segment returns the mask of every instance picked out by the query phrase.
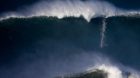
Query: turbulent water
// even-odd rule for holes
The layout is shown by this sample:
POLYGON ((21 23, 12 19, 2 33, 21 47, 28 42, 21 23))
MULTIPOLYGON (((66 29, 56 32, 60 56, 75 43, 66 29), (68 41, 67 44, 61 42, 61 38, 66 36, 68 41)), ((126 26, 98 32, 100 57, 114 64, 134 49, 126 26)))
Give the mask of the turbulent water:
POLYGON ((15 11, 2 12, 0 15, 0 74, 0 78, 53 78, 57 77, 64 78, 90 78, 94 77, 101 78, 103 75, 103 78, 140 78, 140 63, 139 59, 140 51, 140 35, 139 37, 140 31, 140 11, 136 10, 129 10, 121 9, 116 7, 112 4, 106 1, 96 0, 90 0, 84 1, 76 0, 78 1, 70 0, 65 0, 63 1, 56 0, 52 1, 40 1, 34 4, 15 11))

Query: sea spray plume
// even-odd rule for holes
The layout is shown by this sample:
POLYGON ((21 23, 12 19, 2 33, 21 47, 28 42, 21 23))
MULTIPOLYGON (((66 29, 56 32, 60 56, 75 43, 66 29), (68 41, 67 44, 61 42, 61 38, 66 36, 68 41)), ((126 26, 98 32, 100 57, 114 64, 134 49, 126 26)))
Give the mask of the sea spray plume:
POLYGON ((96 1, 98 0, 89 1, 91 0, 87 1, 82 1, 78 0, 74 1, 75 0, 70 1, 70 0, 63 1, 55 0, 57 1, 53 0, 55 1, 41 1, 35 4, 28 7, 25 7, 24 9, 13 12, 7 12, 0 15, 0 20, 7 19, 11 17, 18 18, 29 18, 37 16, 41 16, 56 17, 61 18, 59 19, 66 17, 78 17, 83 16, 88 22, 93 18, 100 16, 102 16, 106 18, 104 19, 103 19, 102 23, 101 36, 100 47, 102 48, 104 45, 104 41, 106 26, 106 22, 105 22, 108 17, 122 15, 127 15, 125 14, 130 15, 138 13, 135 11, 130 12, 128 11, 122 10, 118 8, 117 8, 111 4, 107 2, 103 1, 96 1))
POLYGON ((130 70, 127 70, 131 68, 124 66, 126 68, 122 68, 124 67, 119 65, 121 64, 116 63, 113 61, 110 60, 112 59, 107 58, 107 56, 100 54, 96 53, 98 54, 93 55, 94 57, 93 62, 94 60, 94 65, 90 67, 87 68, 85 72, 79 74, 64 76, 64 75, 60 77, 67 78, 92 78, 88 76, 92 76, 93 73, 93 77, 94 76, 96 77, 94 78, 99 78, 101 77, 95 76, 97 73, 99 73, 100 75, 107 74, 105 77, 102 78, 140 78, 140 77, 137 71, 133 70, 134 71, 130 70), (125 70, 122 70, 123 69, 125 70), (100 72, 101 71, 103 72, 100 72), (86 76, 88 77, 85 77, 86 76))
POLYGON ((25 7, 17 10, 18 11, 7 12, 0 14, 0 20, 7 19, 11 17, 22 18, 28 18, 36 16, 48 16, 61 18, 66 17, 78 17, 83 16, 88 22, 93 18, 101 16, 109 17, 116 16, 129 16, 138 14, 139 16, 140 12, 138 11, 130 10, 126 10, 118 8, 111 4, 105 1, 95 0, 91 0, 93 1, 89 0, 85 1, 77 0, 68 0, 64 1, 56 0, 50 1, 46 1, 42 0, 44 1, 40 1, 32 5, 28 6, 25 7))
POLYGON ((11 17, 24 18, 36 16, 53 16, 53 17, 55 16, 59 18, 68 17, 78 17, 82 16, 88 21, 90 21, 90 19, 96 17, 100 16, 104 16, 108 17, 118 15, 124 12, 124 11, 117 8, 111 4, 107 2, 103 1, 96 1, 98 0, 90 1, 91 0, 87 1, 79 1, 81 0, 72 1, 66 0, 68 1, 42 1, 35 4, 29 7, 25 7, 26 9, 21 10, 14 12, 7 12, 2 14, 1 16, 1 20, 4 19, 10 18, 11 17))
POLYGON ((94 71, 98 69, 98 70, 102 70, 108 74, 108 77, 106 78, 123 78, 122 75, 122 73, 120 69, 114 66, 111 66, 103 64, 102 65, 98 65, 93 67, 94 68, 90 68, 86 71, 90 72, 94 71))
POLYGON ((64 76, 64 75, 59 78, 63 78, 61 77, 66 78, 92 78, 90 77, 99 78, 140 78, 139 74, 137 73, 135 72, 137 71, 125 71, 130 68, 126 67, 128 68, 125 68, 125 70, 122 70, 120 66, 117 64, 112 63, 109 58, 108 59, 105 55, 101 55, 99 54, 97 55, 93 55, 95 56, 93 60, 94 60, 95 65, 91 67, 88 67, 86 71, 82 73, 78 73, 74 75, 70 75, 64 76), (100 74, 101 76, 101 77, 99 76, 100 74))
MULTIPOLYGON (((97 65, 93 67, 87 69, 87 73, 88 71, 89 73, 97 70, 101 70, 105 72, 106 74, 107 72, 107 78, 140 78, 140 76, 136 73, 130 71, 126 72, 128 71, 122 71, 119 67, 107 64, 99 64, 101 65, 97 65)), ((128 67, 128 69, 129 69, 129 68, 128 67)))
POLYGON ((131 74, 128 78, 140 78, 139 75, 135 74, 131 74))
MULTIPOLYGON (((57 17, 61 19, 61 18, 66 17, 78 17, 82 16, 89 22, 91 19, 92 18, 100 16, 103 16, 108 17, 118 15, 116 14, 121 13, 121 10, 115 7, 107 2, 103 1, 96 1, 98 0, 90 1, 82 1, 78 0, 74 1, 66 0, 68 1, 42 1, 35 4, 29 7, 25 7, 28 9, 24 10, 20 10, 16 12, 8 12, 1 15, 0 18, 1 20, 11 18, 9 17, 26 18, 37 16, 48 16, 57 17)), ((103 25, 101 33, 101 37, 100 46, 102 48, 104 43, 104 39, 105 35, 104 36, 105 30, 105 20, 103 20, 103 25)))

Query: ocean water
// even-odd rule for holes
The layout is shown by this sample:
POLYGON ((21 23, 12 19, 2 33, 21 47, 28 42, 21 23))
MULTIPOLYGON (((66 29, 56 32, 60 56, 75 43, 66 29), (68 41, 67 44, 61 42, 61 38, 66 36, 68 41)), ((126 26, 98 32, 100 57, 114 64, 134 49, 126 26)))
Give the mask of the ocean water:
MULTIPOLYGON (((102 71, 107 74, 104 78, 140 78, 140 45, 140 11, 138 10, 139 6, 136 7, 137 4, 133 3, 132 7, 130 8, 127 6, 132 2, 128 0, 128 5, 122 6, 123 2, 119 2, 111 0, 106 1, 100 0, 55 0, 51 1, 47 0, 39 1, 32 1, 27 4, 29 5, 19 6, 18 3, 12 11, 11 8, 5 10, 1 10, 0 15, 0 78, 57 78, 55 77, 66 78, 71 75, 71 78, 91 78, 95 77, 98 72, 97 70, 102 71), (87 73, 93 73, 91 76, 87 73), (83 73, 79 75, 77 75, 78 73, 83 73), (75 77, 75 73, 77 77, 75 77)), ((100 76, 96 78, 103 78, 99 73, 100 76)))

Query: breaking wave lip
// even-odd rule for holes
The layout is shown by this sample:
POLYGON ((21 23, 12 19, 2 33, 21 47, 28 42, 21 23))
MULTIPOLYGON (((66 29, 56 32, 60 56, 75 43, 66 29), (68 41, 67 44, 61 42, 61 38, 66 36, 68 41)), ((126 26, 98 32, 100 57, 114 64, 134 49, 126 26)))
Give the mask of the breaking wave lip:
MULTIPOLYGON (((98 53, 94 54, 89 54, 92 55, 92 57, 94 57, 93 61, 93 65, 91 65, 85 68, 85 71, 82 73, 81 73, 62 75, 57 78, 78 78, 82 77, 80 78, 85 78, 85 74, 87 76, 88 74, 88 77, 92 76, 93 78, 94 74, 95 74, 102 75, 99 77, 110 78, 140 78, 140 72, 130 67, 125 66, 119 63, 114 60, 113 60, 107 56, 103 54, 99 54, 98 53), (93 75, 93 76, 91 75, 92 73, 93 75)), ((97 77, 96 75, 94 76, 97 77)))
POLYGON ((140 15, 140 12, 138 11, 131 11, 120 9, 109 3, 105 1, 99 1, 95 0, 91 1, 92 0, 86 1, 82 1, 78 0, 74 1, 67 0, 65 1, 42 1, 38 2, 35 4, 28 7, 26 7, 22 10, 19 10, 14 12, 10 12, 2 13, 0 16, 0 20, 2 20, 7 19, 12 17, 15 18, 28 18, 32 17, 39 16, 57 17, 61 19, 61 18, 68 17, 78 17, 82 16, 88 21, 89 21, 93 18, 95 17, 102 16, 106 18, 108 17, 117 16, 127 16, 136 15, 140 15))
POLYGON ((137 72, 126 71, 122 71, 119 67, 107 64, 102 64, 100 65, 96 65, 93 67, 91 67, 87 69, 87 73, 94 72, 98 71, 96 70, 101 70, 106 73, 107 73, 107 78, 140 78, 140 74, 139 76, 137 72))
POLYGON ((104 63, 100 64, 97 64, 92 67, 87 68, 87 70, 85 72, 81 73, 74 74, 72 75, 73 74, 69 75, 64 75, 66 76, 63 75, 57 78, 79 78, 84 76, 85 75, 89 77, 92 76, 89 74, 93 74, 94 75, 95 73, 95 76, 97 72, 99 76, 99 73, 101 75, 105 78, 140 78, 139 72, 133 69, 133 70, 127 67, 127 69, 125 70, 123 70, 118 66, 108 63, 104 63), (127 70, 128 69, 130 70, 127 70))
POLYGON ((77 0, 69 0, 61 1, 55 0, 53 1, 40 1, 30 6, 26 7, 23 9, 11 12, 7 12, 0 14, 0 20, 3 20, 11 18, 28 18, 44 16, 51 17, 56 17, 60 19, 66 17, 79 17, 84 16, 82 17, 88 21, 86 22, 91 22, 89 21, 93 18, 100 17, 104 17, 105 19, 103 22, 101 34, 101 38, 100 45, 101 48, 104 47, 104 43, 106 25, 105 21, 108 17, 119 16, 140 16, 140 11, 130 10, 126 10, 118 8, 113 5, 112 4, 105 1, 97 0, 89 0, 85 1, 77 0))

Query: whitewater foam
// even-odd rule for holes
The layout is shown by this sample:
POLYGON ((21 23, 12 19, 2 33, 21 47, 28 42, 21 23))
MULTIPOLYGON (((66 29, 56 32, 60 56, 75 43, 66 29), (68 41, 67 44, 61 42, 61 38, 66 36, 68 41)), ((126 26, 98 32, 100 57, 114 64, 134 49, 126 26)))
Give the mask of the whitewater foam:
POLYGON ((140 78, 137 74, 132 74, 127 78, 140 78))
POLYGON ((51 16, 60 18, 60 19, 64 17, 78 17, 82 16, 88 21, 92 20, 90 19, 92 18, 100 16, 111 17, 111 16, 126 15, 139 14, 139 12, 137 11, 128 11, 117 8, 111 4, 107 2, 103 1, 99 1, 93 0, 95 1, 88 0, 90 1, 83 1, 77 0, 73 1, 67 0, 65 1, 41 1, 35 4, 24 8, 24 9, 12 12, 7 12, 0 15, 0 18, 1 20, 11 18, 9 17, 23 18, 27 18, 37 16, 49 16, 49 17, 51 16))
POLYGON ((106 74, 107 72, 107 78, 140 78, 140 77, 137 73, 129 72, 123 72, 116 66, 104 64, 100 64, 102 65, 97 65, 93 67, 87 69, 87 71, 88 73, 93 72, 95 72, 97 70, 101 70, 105 72, 106 74), (129 74, 122 74, 124 73, 131 73, 129 74))
POLYGON ((87 69, 89 70, 87 71, 93 72, 91 71, 95 71, 95 69, 102 70, 108 74, 108 77, 106 78, 123 78, 122 75, 122 74, 121 70, 114 66, 108 66, 104 64, 100 65, 87 69))

